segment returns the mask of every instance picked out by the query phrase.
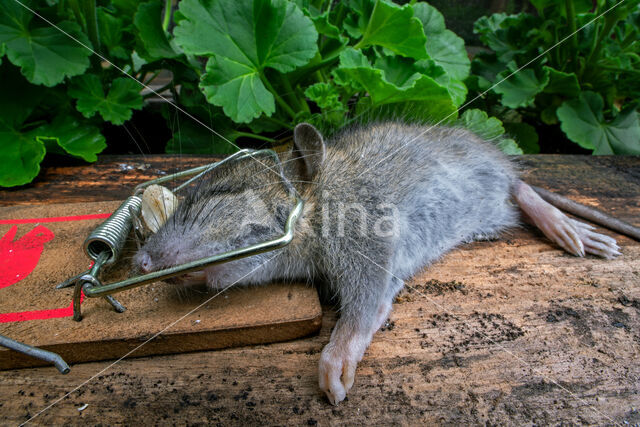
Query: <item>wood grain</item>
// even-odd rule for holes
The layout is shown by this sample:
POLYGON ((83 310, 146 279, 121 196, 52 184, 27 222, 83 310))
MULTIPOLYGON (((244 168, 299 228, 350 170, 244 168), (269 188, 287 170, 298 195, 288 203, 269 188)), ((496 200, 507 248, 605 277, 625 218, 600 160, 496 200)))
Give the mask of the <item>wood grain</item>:
MULTIPOLYGON (((274 424, 300 425, 539 424, 608 424, 640 423, 640 244, 617 235, 624 255, 613 261, 573 258, 548 243, 539 232, 524 227, 494 242, 479 242, 460 247, 413 279, 398 297, 389 322, 378 332, 358 369, 355 384, 346 401, 333 408, 317 389, 316 371, 320 352, 327 342, 337 316, 326 306, 320 335, 291 342, 196 353, 125 360, 109 368, 109 362, 76 364, 68 376, 60 376, 54 368, 39 368, 0 372, 0 418, 5 424, 25 421, 69 392, 73 392, 33 420, 42 424, 192 424, 237 425, 274 424), (85 386, 75 389, 96 374, 85 386)), ((524 156, 520 161, 529 182, 601 208, 640 226, 640 157, 524 156)), ((28 188, 0 194, 3 205, 55 202, 81 199, 100 200, 122 194, 133 183, 152 175, 148 170, 119 172, 118 163, 136 164, 143 161, 138 157, 105 158, 94 167, 45 170, 45 179, 28 188)), ((146 162, 155 165, 207 161, 195 158, 147 157, 146 162)))

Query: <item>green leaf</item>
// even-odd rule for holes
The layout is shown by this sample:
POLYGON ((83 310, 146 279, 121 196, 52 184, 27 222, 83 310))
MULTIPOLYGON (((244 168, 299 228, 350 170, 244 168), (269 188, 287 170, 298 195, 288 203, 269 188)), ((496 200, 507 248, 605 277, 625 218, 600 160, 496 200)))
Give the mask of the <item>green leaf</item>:
POLYGON ((538 139, 539 139, 534 127, 526 123, 521 122, 515 123, 508 123, 506 122, 502 124, 509 135, 514 137, 522 151, 527 154, 537 154, 540 152, 540 148, 538 144, 538 139))
POLYGON ((343 21, 342 25, 347 32, 353 39, 357 39, 361 38, 366 29, 375 4, 375 0, 347 0, 348 7, 351 12, 343 21))
POLYGON ((345 105, 341 102, 339 90, 336 86, 326 83, 316 83, 305 90, 305 96, 318 105, 322 109, 321 114, 318 120, 323 121, 334 127, 338 127, 344 122, 347 109, 345 105))
POLYGON ((577 77, 574 73, 566 73, 547 66, 542 67, 548 72, 549 78, 549 82, 544 89, 544 93, 549 93, 562 95, 570 97, 578 96, 580 92, 580 86, 577 77))
POLYGON ((139 72, 144 65, 148 64, 148 62, 137 53, 139 52, 134 51, 131 56, 132 63, 133 65, 133 69, 135 72, 139 72))
POLYGON ((208 101, 215 105, 221 106, 226 115, 236 122, 241 123, 247 123, 265 113, 269 117, 275 112, 275 104, 273 95, 265 87, 256 71, 243 65, 225 58, 212 58, 207 62, 206 73, 203 77, 201 86, 208 101))
POLYGON ((427 41, 426 46, 427 53, 438 65, 442 66, 450 77, 457 80, 463 80, 468 77, 470 69, 470 62, 464 44, 464 40, 459 37, 454 33, 446 29, 443 16, 433 7, 426 3, 419 2, 413 5, 415 16, 422 21, 427 41))
MULTIPOLYGON (((454 105, 457 107, 464 103, 468 91, 466 85, 461 81, 455 79, 450 76, 441 65, 439 65, 433 60, 429 59, 416 62, 413 68, 419 70, 421 73, 433 78, 439 84, 447 89, 452 99, 454 105)), ((377 65, 377 68, 385 69, 389 77, 389 70, 377 65)))
POLYGON ((311 13, 308 15, 313 22, 318 33, 330 38, 336 39, 342 44, 346 44, 348 40, 348 37, 343 36, 339 28, 332 24, 329 20, 329 12, 328 10, 321 14, 315 15, 311 13))
POLYGON ((522 150, 513 139, 503 137, 505 130, 500 120, 494 117, 490 117, 483 111, 476 109, 471 109, 465 111, 460 118, 460 125, 473 132, 485 140, 492 142, 502 151, 506 154, 513 155, 523 154, 522 150))
POLYGON ((88 162, 95 162, 97 159, 97 154, 101 152, 107 147, 104 136, 100 132, 98 128, 94 126, 82 123, 71 116, 67 115, 60 115, 54 119, 52 123, 41 127, 32 132, 38 141, 45 143, 49 141, 54 141, 67 153, 74 156, 79 157, 88 162))
POLYGON ((461 81, 453 79, 449 79, 448 76, 444 76, 441 78, 436 78, 437 82, 447 88, 448 91, 452 99, 454 106, 459 107, 463 104, 466 99, 467 94, 468 90, 465 84, 461 81))
POLYGON ((496 79, 497 74, 504 71, 505 65, 498 60, 495 54, 478 53, 474 58, 471 65, 471 75, 467 80, 467 82, 475 81, 477 90, 485 92, 490 89, 496 79))
POLYGON ((340 100, 340 95, 338 89, 334 86, 327 83, 316 83, 306 89, 304 93, 306 97, 317 104, 321 109, 335 109, 343 107, 343 105, 340 100))
POLYGON ((149 60, 153 60, 163 58, 174 58, 181 54, 175 51, 169 42, 166 34, 162 27, 163 3, 157 0, 153 0, 145 3, 141 3, 134 17, 134 24, 138 31, 138 38, 143 49, 140 49, 140 54, 149 60))
POLYGON ((231 0, 182 0, 180 4, 180 12, 183 17, 174 31, 176 42, 189 54, 210 56, 201 85, 209 102, 222 107, 227 115, 237 122, 247 123, 263 114, 270 116, 275 111, 274 98, 262 82, 265 68, 272 68, 283 73, 289 72, 300 66, 307 64, 317 53, 317 32, 313 24, 294 3, 283 0, 257 0, 242 2, 231 0))
POLYGON ((528 52, 534 52, 538 54, 537 48, 541 42, 537 39, 541 37, 543 40, 547 33, 540 33, 532 32, 532 29, 537 29, 543 27, 541 19, 525 13, 521 13, 516 15, 507 15, 503 13, 497 13, 487 17, 483 17, 477 20, 474 25, 474 32, 478 34, 481 41, 496 53, 498 59, 503 63, 507 63, 511 61, 515 58, 528 52))
POLYGON ((43 143, 37 140, 30 134, 21 133, 13 128, 7 126, 0 122, 0 186, 7 187, 17 186, 26 184, 32 181, 38 174, 40 170, 40 164, 44 157, 46 151, 43 143))
MULTIPOLYGON (((21 68, 22 73, 31 83, 40 84, 51 87, 62 82, 65 78, 83 73, 90 65, 89 58, 91 52, 55 28, 48 26, 35 26, 32 22, 33 14, 15 2, 3 2, 2 11, 0 15, 0 45, 5 44, 8 58, 12 63, 21 68)), ((79 40, 87 46, 91 46, 87 37, 80 31, 80 27, 74 22, 64 21, 57 24, 60 28, 79 40)))
POLYGON ((351 48, 348 48, 340 54, 340 65, 334 72, 336 83, 341 85, 350 82, 355 82, 370 94, 372 108, 387 104, 411 102, 422 114, 424 119, 429 119, 435 121, 453 118, 457 115, 457 110, 447 89, 432 78, 411 69, 412 64, 397 57, 389 57, 386 61, 377 63, 385 69, 373 68, 361 52, 351 48))
POLYGON ((125 60, 129 60, 129 52, 123 46, 124 23, 123 20, 111 14, 103 8, 98 8, 97 13, 97 19, 101 43, 102 47, 107 49, 111 57, 125 60))
POLYGON ((604 103, 602 97, 596 93, 587 91, 580 94, 579 98, 566 101, 558 108, 557 115, 561 123, 561 128, 571 140, 577 143, 584 148, 594 150, 594 154, 625 154, 640 155, 640 127, 637 111, 630 109, 622 111, 615 119, 609 122, 605 121, 603 111, 604 103))
POLYGON ((487 113, 478 109, 468 109, 461 115, 460 120, 461 125, 486 140, 492 140, 501 136, 506 132, 500 120, 494 117, 489 117, 487 113))
POLYGON ((141 86, 137 82, 125 77, 114 79, 106 96, 99 77, 93 74, 87 74, 76 78, 72 82, 68 91, 69 96, 77 99, 76 109, 88 118, 92 117, 98 111, 103 119, 108 121, 114 124, 119 125, 130 119, 132 115, 132 109, 141 109, 143 105, 143 101, 140 91, 141 86))
POLYGON ((139 4, 139 0, 111 0, 111 2, 121 14, 121 16, 133 16, 135 13, 139 4))
POLYGON ((6 46, 2 43, 0 43, 0 66, 2 63, 2 59, 1 59, 5 54, 6 50, 6 46))
POLYGON ((501 151, 508 155, 520 155, 524 154, 523 151, 513 139, 507 138, 501 138, 497 140, 496 145, 501 151))
POLYGON ((515 64, 511 63, 510 70, 505 70, 497 75, 498 83, 493 89, 495 93, 502 95, 501 99, 502 105, 512 108, 527 107, 533 105, 535 96, 543 90, 549 81, 549 76, 546 70, 537 74, 534 70, 528 69, 524 69, 516 72, 515 74, 511 75, 513 71, 516 71, 515 64))
POLYGON ((361 39, 355 48, 362 48, 375 45, 384 47, 400 55, 417 59, 427 59, 428 55, 425 46, 426 40, 421 21, 413 16, 413 8, 409 5, 399 6, 385 0, 376 1, 361 39))

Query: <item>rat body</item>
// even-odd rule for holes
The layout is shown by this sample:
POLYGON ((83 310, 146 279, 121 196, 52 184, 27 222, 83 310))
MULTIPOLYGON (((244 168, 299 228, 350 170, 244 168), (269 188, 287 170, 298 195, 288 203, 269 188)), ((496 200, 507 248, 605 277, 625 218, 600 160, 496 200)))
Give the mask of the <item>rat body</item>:
MULTIPOLYGON (((296 226, 294 240, 282 249, 219 265, 179 278, 182 283, 206 281, 212 288, 223 288, 232 284, 263 284, 275 280, 305 280, 316 283, 325 294, 337 296, 340 316, 319 361, 319 385, 333 404, 342 401, 353 384, 356 368, 373 336, 389 315, 393 299, 408 278, 462 242, 497 237, 502 231, 518 225, 522 218, 538 226, 549 238, 574 255, 583 256, 588 253, 610 258, 619 254, 615 239, 592 232, 592 227, 569 218, 543 200, 526 184, 520 180, 512 163, 494 145, 463 129, 440 127, 429 128, 394 122, 385 122, 343 130, 326 143, 313 125, 301 124, 295 128, 293 150, 282 155, 285 174, 305 200, 305 206, 296 226)), ((134 258, 134 265, 147 273, 266 240, 281 234, 292 203, 267 158, 222 165, 189 194, 159 231, 150 237, 134 258)))

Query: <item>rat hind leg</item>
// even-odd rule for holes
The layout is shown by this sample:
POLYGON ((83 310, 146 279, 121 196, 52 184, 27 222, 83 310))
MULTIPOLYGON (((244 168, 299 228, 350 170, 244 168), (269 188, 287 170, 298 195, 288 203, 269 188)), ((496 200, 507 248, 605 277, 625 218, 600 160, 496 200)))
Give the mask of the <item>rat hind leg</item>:
POLYGON ((610 259, 620 255, 619 248, 615 240, 608 236, 597 233, 592 226, 572 219, 544 200, 528 185, 519 179, 514 186, 514 197, 522 211, 526 220, 540 229, 548 238, 556 243, 566 251, 577 256, 583 256, 587 253, 610 259))

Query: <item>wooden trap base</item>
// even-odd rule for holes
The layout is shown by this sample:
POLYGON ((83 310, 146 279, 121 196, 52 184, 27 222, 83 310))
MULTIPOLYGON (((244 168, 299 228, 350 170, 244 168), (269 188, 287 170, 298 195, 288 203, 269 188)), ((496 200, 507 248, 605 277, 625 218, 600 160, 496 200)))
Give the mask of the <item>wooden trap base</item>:
MULTIPOLYGON (((127 357, 186 352, 289 340, 311 334, 320 328, 322 312, 316 291, 310 286, 299 284, 277 284, 261 287, 232 288, 211 299, 216 293, 200 288, 178 293, 174 286, 160 282, 114 295, 128 310, 118 314, 103 298, 85 298, 82 303, 83 321, 72 321, 72 287, 56 291, 55 285, 89 268, 90 263, 82 250, 82 243, 91 231, 119 206, 120 202, 98 202, 94 203, 0 208, 0 333, 18 341, 58 353, 69 363, 119 358, 133 350, 127 357), (159 332, 160 336, 145 342, 159 332)), ((43 361, 0 347, 0 369, 7 369, 47 365, 43 361)), ((131 251, 118 266, 107 272, 104 282, 127 277, 131 251)))

